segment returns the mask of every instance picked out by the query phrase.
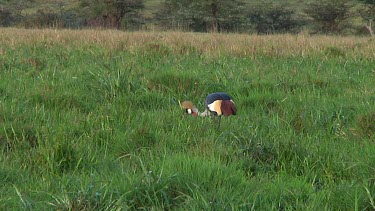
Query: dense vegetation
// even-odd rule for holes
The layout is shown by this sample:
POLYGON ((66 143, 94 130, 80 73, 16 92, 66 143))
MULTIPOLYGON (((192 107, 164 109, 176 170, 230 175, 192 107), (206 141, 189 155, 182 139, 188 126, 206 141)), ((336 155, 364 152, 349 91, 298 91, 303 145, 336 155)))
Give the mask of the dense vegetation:
POLYGON ((244 35, 183 33, 179 32, 161 33, 128 33, 117 31, 24 30, 11 28, 0 30, 0 210, 34 209, 39 210, 67 210, 142 209, 221 210, 226 209, 263 210, 375 210, 375 92, 375 42, 369 38, 292 35, 252 36, 244 35), (224 91, 232 95, 238 108, 238 115, 223 119, 219 130, 211 118, 199 118, 185 115, 179 106, 178 100, 192 100, 203 110, 203 100, 209 92, 224 91))
POLYGON ((180 30, 200 32, 235 32, 264 34, 287 33, 298 33, 305 30, 311 33, 316 33, 350 35, 373 35, 373 21, 375 17, 375 2, 371 0, 329 0, 307 1, 296 0, 278 1, 264 0, 260 1, 242 0, 210 0, 206 1, 196 0, 160 0, 156 1, 146 0, 65 0, 58 1, 46 0, 0 0, 0 26, 15 26, 31 28, 44 28, 48 27, 61 28, 113 28, 125 30, 180 30))

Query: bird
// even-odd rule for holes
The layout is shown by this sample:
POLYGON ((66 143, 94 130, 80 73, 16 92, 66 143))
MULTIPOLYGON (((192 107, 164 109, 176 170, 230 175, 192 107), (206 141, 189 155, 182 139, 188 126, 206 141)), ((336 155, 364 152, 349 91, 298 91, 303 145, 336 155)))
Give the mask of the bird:
POLYGON ((195 106, 191 101, 185 101, 180 104, 182 109, 185 109, 186 113, 195 116, 216 116, 219 118, 218 123, 218 127, 220 127, 221 118, 224 114, 224 116, 236 115, 237 111, 237 109, 233 101, 231 96, 226 93, 222 92, 215 92, 217 93, 212 93, 207 95, 205 102, 206 108, 204 112, 199 112, 197 108, 195 106))
POLYGON ((199 112, 198 110, 191 101, 185 101, 180 104, 181 108, 185 109, 185 112, 188 114, 190 114, 194 116, 197 116, 199 112))

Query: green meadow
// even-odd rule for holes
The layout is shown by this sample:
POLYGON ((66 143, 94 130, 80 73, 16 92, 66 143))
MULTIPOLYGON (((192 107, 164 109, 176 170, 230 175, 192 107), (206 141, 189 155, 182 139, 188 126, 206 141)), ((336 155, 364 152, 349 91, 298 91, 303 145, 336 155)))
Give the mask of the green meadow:
POLYGON ((84 30, 80 31, 60 30, 30 30, 1 28, 0 36, 0 210, 375 210, 375 39, 367 37, 341 37, 298 35, 278 35, 266 36, 231 34, 209 34, 174 32, 132 32, 84 30), (179 101, 190 100, 203 112, 206 94, 223 90, 232 96, 238 110, 237 116, 222 117, 220 129, 212 118, 187 116, 179 105, 179 101))

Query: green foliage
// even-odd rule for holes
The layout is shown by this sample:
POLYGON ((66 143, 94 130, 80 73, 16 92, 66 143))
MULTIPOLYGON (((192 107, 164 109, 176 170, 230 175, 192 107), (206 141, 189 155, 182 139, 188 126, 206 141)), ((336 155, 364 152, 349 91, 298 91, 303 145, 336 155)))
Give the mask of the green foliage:
POLYGON ((133 1, 135 0, 115 0, 99 1, 101 0, 90 1, 82 0, 80 6, 84 8, 89 11, 90 18, 88 20, 89 26, 108 27, 114 27, 118 29, 135 29, 139 28, 142 23, 139 11, 144 8, 144 0, 133 1))
MULTIPOLYGON (((175 46, 152 40, 130 49, 104 46, 103 42, 71 44, 68 38, 63 39, 64 44, 52 43, 43 38, 33 42, 14 45, 5 41, 1 48, 0 71, 0 191, 0 209, 73 210, 114 210, 119 209, 176 210, 370 210, 374 208, 375 185, 373 178, 375 174, 374 115, 374 60, 361 54, 362 47, 357 52, 346 46, 325 45, 318 53, 277 55, 256 51, 254 55, 238 56, 227 50, 218 55, 204 54, 200 48, 187 45, 175 46), (217 128, 213 119, 188 116, 180 109, 178 101, 192 100, 200 110, 204 107, 204 99, 207 93, 224 90, 232 95, 238 108, 238 115, 222 119, 221 128, 217 128)), ((232 41, 236 35, 224 35, 232 41)), ((52 31, 54 37, 60 32, 52 31)))
POLYGON ((13 26, 13 25, 17 24, 23 20, 23 17, 21 13, 22 9, 28 4, 20 4, 22 5, 17 4, 13 4, 8 2, 5 2, 0 4, 0 26, 5 27, 13 26))
POLYGON ((374 136, 375 134, 375 123, 374 125, 375 117, 375 113, 369 113, 371 114, 363 115, 359 116, 357 121, 361 131, 370 138, 374 136))
POLYGON ((320 1, 315 1, 308 4, 304 11, 312 18, 313 18, 318 25, 319 28, 317 30, 318 32, 327 33, 332 33, 336 34, 342 32, 345 27, 343 25, 348 18, 351 17, 351 9, 353 6, 350 0, 336 0, 332 1, 322 0, 318 0, 320 1))
POLYGON ((187 1, 165 0, 160 11, 157 12, 157 18, 162 26, 166 28, 174 28, 178 27, 184 29, 190 29, 201 32, 235 31, 239 29, 243 21, 243 15, 244 3, 239 0, 231 1, 227 0, 193 1, 187 1))
POLYGON ((375 1, 373 0, 360 0, 365 4, 364 8, 360 9, 359 12, 362 18, 368 22, 368 25, 365 26, 366 30, 369 32, 371 36, 374 36, 373 29, 373 22, 375 19, 375 1))
POLYGON ((58 27, 62 27, 62 24, 60 18, 58 14, 50 10, 38 10, 36 14, 31 16, 31 15, 26 18, 28 19, 24 21, 24 26, 27 28, 47 28, 58 27))
POLYGON ((374 5, 375 3, 375 1, 373 0, 360 0, 360 1, 365 3, 366 4, 374 5))
POLYGON ((16 0, 6 0, 0 7, 0 26, 19 26, 31 28, 96 28, 111 28, 123 30, 178 30, 202 32, 238 32, 266 34, 277 33, 298 33, 302 28, 312 33, 355 34, 373 34, 372 23, 374 16, 374 5, 372 0, 338 0, 332 1, 322 0, 309 4, 305 2, 296 0, 280 1, 274 1, 264 0, 260 2, 240 0, 216 0, 202 1, 160 0, 156 1, 150 0, 107 0, 103 1, 97 0, 63 0, 59 1, 47 0, 20 1, 16 0), (366 20, 365 27, 361 20, 366 20), (352 21, 349 21, 348 16, 352 21))
POLYGON ((255 29, 258 34, 263 34, 286 33, 295 33, 299 32, 302 25, 304 24, 300 17, 298 21, 294 10, 288 8, 283 5, 265 1, 253 6, 251 10, 248 13, 248 17, 251 23, 255 25, 255 29))
POLYGON ((362 17, 366 20, 372 20, 372 22, 375 18, 375 3, 371 4, 367 4, 365 8, 366 9, 360 10, 360 12, 362 17))

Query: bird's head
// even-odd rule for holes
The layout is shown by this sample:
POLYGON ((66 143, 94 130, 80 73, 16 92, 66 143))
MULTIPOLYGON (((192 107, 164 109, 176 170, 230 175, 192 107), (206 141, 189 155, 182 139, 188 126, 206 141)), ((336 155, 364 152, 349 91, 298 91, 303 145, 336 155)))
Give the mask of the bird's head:
POLYGON ((198 112, 198 110, 191 101, 183 101, 180 105, 182 109, 184 109, 188 115, 189 114, 195 116, 197 116, 198 112))

